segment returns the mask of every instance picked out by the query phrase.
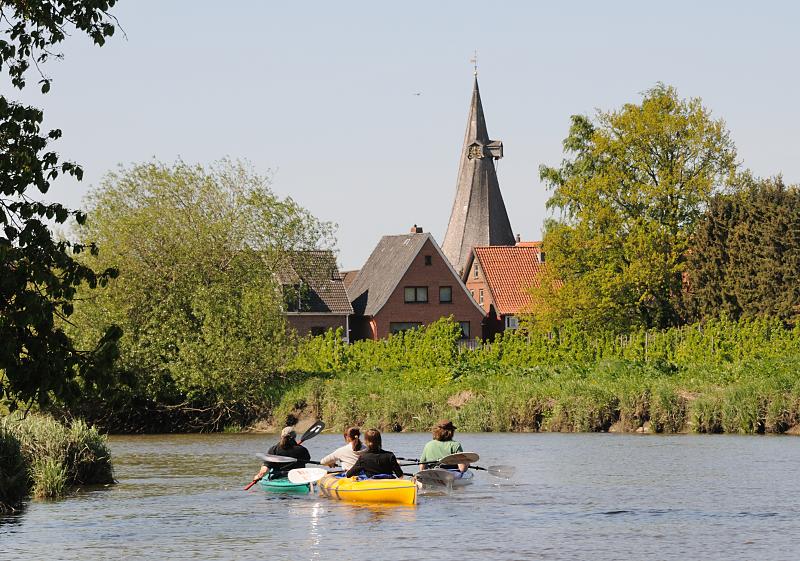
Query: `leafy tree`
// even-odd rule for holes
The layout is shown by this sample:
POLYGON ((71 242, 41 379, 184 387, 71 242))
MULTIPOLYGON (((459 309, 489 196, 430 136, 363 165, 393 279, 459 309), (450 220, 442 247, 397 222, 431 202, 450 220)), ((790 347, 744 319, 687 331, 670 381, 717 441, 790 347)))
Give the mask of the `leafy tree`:
MULTIPOLYGON (((81 352, 59 326, 72 314, 76 288, 83 284, 93 287, 103 284, 116 273, 111 269, 97 273, 75 260, 74 256, 88 249, 96 253, 97 247, 56 240, 46 222, 64 223, 72 216, 79 222, 85 221, 85 213, 70 210, 57 203, 45 204, 34 198, 46 192, 60 174, 82 179, 82 169, 74 163, 62 161, 49 144, 61 137, 61 130, 42 131, 43 113, 36 108, 19 104, 3 94, 0 98, 0 399, 5 398, 13 409, 18 402, 47 402, 52 396, 64 400, 79 396, 78 379, 89 385, 103 385, 109 382, 107 364, 115 355, 115 342, 121 333, 111 324, 81 352)), ((55 50, 72 28, 85 33, 99 46, 114 33, 115 22, 108 12, 117 0, 72 1, 68 0, 0 0, 0 69, 6 73, 15 88, 24 89, 32 64, 37 71, 42 94, 50 91, 51 81, 40 71, 51 57, 61 57, 55 50)))
POLYGON ((758 179, 743 173, 738 179, 732 191, 718 194, 713 198, 694 235, 688 261, 688 273, 691 308, 696 319, 704 319, 722 314, 734 319, 762 316, 774 317, 793 324, 800 315, 800 189, 796 186, 785 187, 782 178, 758 179))
MULTIPOLYGON (((181 428, 219 428, 230 422, 241 422, 264 406, 269 384, 293 349, 282 318, 283 292, 276 281, 279 272, 304 250, 330 245, 332 226, 319 221, 290 199, 282 199, 270 192, 268 179, 258 175, 242 163, 223 161, 208 169, 179 162, 172 166, 156 162, 138 165, 109 174, 87 197, 89 220, 76 232, 82 242, 101 245, 104 252, 81 259, 93 268, 117 267, 121 274, 104 289, 80 295, 86 299, 77 305, 74 319, 79 337, 95 338, 109 324, 121 325, 125 333, 120 342, 120 376, 129 386, 104 394, 109 410, 117 410, 111 422, 121 422, 123 405, 138 402, 137 408, 170 415, 181 428)), ((138 428, 155 418, 129 420, 138 428)))
POLYGON ((626 104, 619 110, 599 113, 594 121, 585 116, 575 115, 563 148, 569 155, 558 168, 542 166, 539 174, 553 192, 547 206, 560 214, 545 223, 544 243, 551 280, 534 289, 534 314, 539 320, 551 325, 571 320, 586 327, 600 327, 625 330, 635 326, 664 327, 682 322, 682 280, 689 241, 697 222, 714 190, 725 184, 735 167, 735 149, 722 120, 714 120, 698 99, 681 100, 673 88, 659 85, 644 93, 641 104, 626 104))

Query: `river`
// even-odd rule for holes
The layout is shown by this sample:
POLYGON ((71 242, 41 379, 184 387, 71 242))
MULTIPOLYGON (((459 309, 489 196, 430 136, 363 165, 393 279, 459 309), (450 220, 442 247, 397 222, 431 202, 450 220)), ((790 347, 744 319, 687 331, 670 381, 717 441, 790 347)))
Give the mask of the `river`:
MULTIPOLYGON (((0 560, 250 559, 285 560, 506 560, 733 559, 794 560, 800 558, 800 441, 795 437, 678 436, 643 436, 604 434, 458 434, 466 450, 479 452, 482 465, 513 464, 518 468, 512 481, 498 480, 479 472, 472 486, 454 490, 450 496, 422 497, 416 507, 358 506, 314 496, 285 496, 241 489, 260 466, 254 454, 265 451, 276 439, 271 435, 114 436, 110 440, 118 485, 81 491, 63 501, 32 501, 20 515, 0 517, 0 560)), ((428 434, 384 434, 384 445, 400 456, 417 456, 428 434)), ((315 459, 340 444, 340 436, 324 434, 306 443, 315 459)))

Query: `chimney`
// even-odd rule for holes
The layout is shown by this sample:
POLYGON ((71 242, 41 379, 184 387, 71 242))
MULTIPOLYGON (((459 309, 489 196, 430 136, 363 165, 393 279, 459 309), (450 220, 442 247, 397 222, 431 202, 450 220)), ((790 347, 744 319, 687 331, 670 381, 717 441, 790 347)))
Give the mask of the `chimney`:
POLYGON ((410 230, 411 233, 415 233, 419 234, 423 233, 423 228, 418 226, 415 223, 410 230))
POLYGON ((521 241, 521 236, 518 232, 515 237, 516 244, 519 244, 521 241))

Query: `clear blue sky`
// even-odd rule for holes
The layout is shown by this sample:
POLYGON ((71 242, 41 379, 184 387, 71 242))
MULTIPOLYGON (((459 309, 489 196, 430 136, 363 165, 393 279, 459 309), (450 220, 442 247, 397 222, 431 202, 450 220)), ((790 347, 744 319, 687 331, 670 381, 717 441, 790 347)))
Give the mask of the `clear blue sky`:
POLYGON ((514 231, 529 239, 539 239, 548 195, 538 178, 538 165, 559 163, 570 114, 620 107, 659 81, 676 86, 681 96, 700 96, 717 117, 725 118, 744 165, 760 175, 782 173, 787 182, 800 182, 800 46, 797 40, 800 8, 792 2, 476 2, 462 1, 348 2, 216 2, 193 0, 121 0, 115 12, 126 32, 101 49, 79 35, 67 41, 64 61, 51 63, 47 72, 56 80, 49 96, 26 93, 23 99, 44 106, 49 124, 65 130, 58 150, 86 167, 84 183, 58 182, 50 196, 77 208, 89 186, 117 165, 152 159, 208 163, 225 156, 249 159, 259 171, 274 170, 274 191, 294 198, 320 218, 336 222, 340 265, 347 269, 360 267, 382 234, 405 232, 415 222, 442 240, 454 197, 458 158, 465 127, 472 80, 471 53, 478 49, 482 97, 490 135, 505 142, 505 157, 499 165, 500 183, 514 231))

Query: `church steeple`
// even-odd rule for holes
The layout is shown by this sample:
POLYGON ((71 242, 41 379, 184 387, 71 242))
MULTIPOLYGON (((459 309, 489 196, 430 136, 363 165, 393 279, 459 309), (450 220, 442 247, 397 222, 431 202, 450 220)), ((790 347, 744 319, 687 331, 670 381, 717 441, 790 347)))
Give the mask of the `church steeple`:
POLYGON ((487 129, 476 75, 474 84, 468 122, 460 160, 456 194, 442 248, 456 271, 463 276, 465 267, 473 247, 491 245, 514 245, 515 241, 498 183, 494 161, 503 157, 503 145, 501 141, 490 140, 487 129))

